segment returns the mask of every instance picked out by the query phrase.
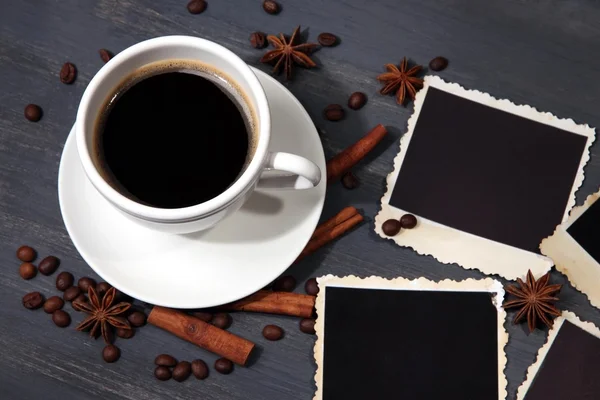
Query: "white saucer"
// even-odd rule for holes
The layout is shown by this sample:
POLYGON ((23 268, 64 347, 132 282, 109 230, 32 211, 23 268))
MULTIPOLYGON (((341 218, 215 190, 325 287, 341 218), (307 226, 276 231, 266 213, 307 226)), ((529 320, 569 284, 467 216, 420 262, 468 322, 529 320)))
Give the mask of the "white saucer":
MULTIPOLYGON (((209 231, 186 235, 173 235, 156 232, 140 226, 117 211, 99 194, 87 179, 78 158, 73 129, 66 142, 60 165, 58 187, 61 211, 68 232, 76 248, 96 273, 116 288, 144 302, 175 308, 204 308, 227 303, 246 296, 264 287, 286 270, 301 252, 315 229, 323 207, 326 185, 325 179, 314 189, 294 191, 256 191, 242 209, 209 231)), ((255 69, 256 74, 264 87, 272 110, 273 133, 269 149, 294 153, 314 161, 325 174, 325 160, 321 142, 313 123, 304 108, 288 90, 268 75, 255 69)))

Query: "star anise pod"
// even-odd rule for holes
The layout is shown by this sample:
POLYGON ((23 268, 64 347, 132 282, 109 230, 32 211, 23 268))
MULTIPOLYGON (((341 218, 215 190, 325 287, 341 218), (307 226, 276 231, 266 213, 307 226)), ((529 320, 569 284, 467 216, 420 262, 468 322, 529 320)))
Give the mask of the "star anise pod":
POLYGON ((505 287, 506 291, 516 297, 517 299, 505 302, 503 305, 504 309, 521 307, 521 309, 515 316, 513 322, 516 324, 526 317, 530 333, 534 330, 538 320, 542 322, 550 328, 552 325, 552 320, 548 316, 556 317, 560 316, 560 312, 552 303, 558 300, 554 295, 561 289, 562 285, 558 284, 549 285, 549 281, 550 275, 547 273, 536 281, 530 270, 524 283, 519 277, 517 280, 519 287, 515 285, 505 287))
POLYGON ((121 302, 113 306, 116 294, 115 288, 110 288, 104 295, 101 300, 93 287, 88 287, 88 294, 89 302, 74 301, 72 305, 75 310, 85 312, 90 315, 75 328, 79 331, 90 330, 90 336, 97 338, 99 330, 100 331, 106 343, 110 345, 111 339, 111 327, 126 329, 131 329, 129 322, 124 318, 119 316, 129 309, 132 304, 125 302, 121 302))
POLYGON ((260 61, 264 63, 268 63, 275 62, 273 73, 279 73, 283 66, 287 80, 291 80, 293 64, 295 63, 306 68, 311 68, 317 65, 307 54, 319 45, 312 43, 295 44, 297 38, 299 35, 300 25, 294 31, 291 37, 288 41, 284 35, 280 32, 279 37, 272 35, 267 35, 267 40, 274 48, 263 55, 260 61))
POLYGON ((379 92, 383 95, 386 95, 395 91, 396 93, 396 102, 404 106, 407 92, 413 101, 414 100, 418 89, 422 88, 424 80, 415 76, 422 70, 422 65, 416 65, 409 69, 408 68, 408 61, 406 57, 404 57, 399 67, 393 64, 386 64, 385 67, 388 72, 379 75, 376 79, 384 83, 384 85, 379 92))

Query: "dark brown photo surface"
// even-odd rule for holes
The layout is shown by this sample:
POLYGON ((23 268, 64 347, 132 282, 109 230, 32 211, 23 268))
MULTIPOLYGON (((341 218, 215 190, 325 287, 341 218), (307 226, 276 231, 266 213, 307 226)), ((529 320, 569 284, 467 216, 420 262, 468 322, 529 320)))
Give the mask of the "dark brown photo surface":
POLYGON ((567 231, 585 251, 593 257, 599 264, 600 262, 600 201, 597 201, 589 207, 567 230, 567 231))
POLYGON ((525 396, 525 400, 587 400, 600 399, 600 339, 578 327, 568 321, 564 321, 538 372, 525 396))
POLYGON ((552 234, 556 226, 561 223, 586 145, 587 137, 547 125, 466 99, 429 86, 429 88, 390 199, 390 205, 438 223, 488 239, 531 252, 539 252, 538 247, 542 239, 552 234))
POLYGON ((348 288, 327 287, 325 294, 323 380, 323 400, 403 399, 420 400, 438 399, 463 400, 467 399, 490 400, 498 399, 498 355, 498 332, 497 311, 492 303, 489 292, 422 291, 348 288))

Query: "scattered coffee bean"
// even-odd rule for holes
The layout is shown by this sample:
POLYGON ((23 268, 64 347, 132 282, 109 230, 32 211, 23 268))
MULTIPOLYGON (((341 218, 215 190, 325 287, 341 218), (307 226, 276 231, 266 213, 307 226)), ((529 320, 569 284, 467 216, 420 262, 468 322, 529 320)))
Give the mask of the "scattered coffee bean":
POLYGON ((103 62, 107 63, 113 56, 112 52, 111 52, 106 49, 100 49, 98 52, 103 62))
POLYGON ((37 272, 37 268, 32 263, 28 262, 25 262, 20 265, 19 269, 19 273, 22 278, 26 280, 32 279, 32 278, 36 276, 37 272))
POLYGON ((26 245, 19 247, 16 253, 17 258, 22 261, 25 262, 31 262, 35 259, 37 254, 35 250, 31 247, 26 245))
POLYGON ((334 34, 324 32, 326 33, 323 33, 319 34, 317 40, 322 46, 329 47, 337 45, 338 39, 334 34))
POLYGON ((212 318, 213 318, 213 314, 208 312, 198 311, 196 312, 192 312, 191 315, 205 322, 211 322, 212 318))
POLYGON ((139 311, 135 311, 130 314, 129 314, 127 318, 130 324, 134 327, 140 327, 146 324, 146 316, 143 312, 139 311))
POLYGON ((402 228, 409 229, 413 229, 417 224, 417 219, 414 215, 410 214, 406 214, 401 217, 400 222, 402 228))
POLYGON ((352 190, 358 187, 359 183, 358 179, 350 170, 343 175, 341 180, 343 187, 347 189, 352 190))
POLYGON ((191 372, 191 364, 187 361, 180 361, 174 368, 172 374, 173 379, 177 381, 178 382, 182 382, 184 381, 190 376, 191 372))
POLYGON ((300 321, 299 326, 301 331, 304 333, 309 334, 315 334, 315 320, 310 318, 305 318, 301 320, 300 321))
POLYGON ((96 292, 98 296, 102 297, 111 287, 111 285, 106 282, 101 282, 96 285, 96 292))
POLYGON ((278 3, 272 0, 265 0, 263 3, 263 8, 266 13, 273 15, 278 14, 280 11, 280 7, 278 3))
POLYGON ((71 324, 71 319, 69 314, 63 310, 59 309, 52 313, 52 319, 56 326, 61 327, 66 327, 71 324))
POLYGON ((400 221, 395 219, 388 219, 383 223, 382 228, 383 233, 388 236, 394 236, 400 232, 401 226, 400 221))
POLYGON ((75 65, 69 62, 66 62, 61 69, 60 74, 60 78, 61 82, 66 84, 70 84, 74 82, 77 74, 77 71, 75 65))
POLYGON ((289 275, 280 277, 274 282, 273 287, 273 291, 292 292, 294 289, 296 285, 296 280, 293 276, 289 275))
POLYGON ((193 361, 192 360, 191 367, 193 375, 197 378, 197 379, 202 380, 208 377, 209 373, 209 369, 207 365, 203 360, 197 359, 193 361))
POLYGON ((216 371, 222 374, 230 374, 233 370, 233 363, 229 360, 225 358, 220 358, 215 361, 214 367, 216 371))
POLYGON ((74 279, 73 275, 69 272, 64 271, 60 273, 59 273, 56 279, 56 287, 59 291, 63 291, 63 292, 70 287, 73 286, 74 280, 74 279))
POLYGON ((102 352, 102 356, 105 362, 110 363, 112 363, 116 361, 120 358, 120 350, 117 346, 110 344, 105 346, 102 352))
POLYGON ((261 49, 265 47, 267 44, 266 35, 262 32, 260 32, 256 31, 258 32, 253 32, 250 36, 250 42, 252 46, 253 47, 257 49, 261 49))
POLYGON ((83 293, 79 294, 73 301, 74 302, 86 303, 88 300, 87 296, 83 293))
POLYGON ((171 370, 168 368, 163 366, 159 366, 155 368, 154 374, 157 379, 162 381, 166 381, 170 379, 172 376, 171 370))
POLYGON ((367 99, 366 95, 362 92, 356 92, 352 93, 348 100, 348 107, 354 110, 357 110, 361 108, 366 104, 367 100, 367 99))
POLYGON ((274 325, 268 325, 263 328, 262 334, 267 340, 274 341, 280 340, 283 336, 284 332, 283 329, 278 326, 274 325))
POLYGON ((44 302, 44 299, 40 292, 32 292, 27 294, 23 297, 22 302, 24 307, 30 309, 37 309, 41 307, 44 302))
POLYGON ((135 331, 132 327, 131 329, 117 328, 116 331, 116 335, 121 338, 125 339, 129 339, 133 337, 135 335, 135 331))
POLYGON ((430 69, 434 71, 440 71, 445 69, 448 65, 448 60, 444 57, 439 56, 431 60, 429 64, 430 69))
POLYGON ((76 298, 82 294, 81 291, 78 286, 72 286, 65 290, 65 291, 63 295, 63 299, 66 301, 71 302, 75 300, 76 298))
POLYGON ((81 290, 83 293, 87 293, 90 287, 94 289, 96 288, 96 282, 94 279, 87 277, 83 277, 78 280, 78 286, 81 290))
POLYGON ((307 280, 304 287, 307 294, 315 296, 319 293, 319 289, 318 284, 316 278, 309 278, 311 279, 307 280))
POLYGON ((177 364, 177 360, 172 356, 167 354, 161 354, 156 357, 154 362, 156 365, 168 367, 173 367, 177 364))
POLYGON ((344 118, 345 112, 342 106, 338 104, 329 104, 324 110, 324 115, 327 120, 332 121, 338 121, 344 118))
POLYGON ((204 12, 207 7, 207 4, 205 0, 192 0, 188 3, 187 7, 188 11, 192 14, 199 14, 203 12, 204 12))
POLYGON ((46 300, 43 306, 43 308, 46 313, 51 314, 58 310, 62 309, 64 305, 64 300, 58 296, 52 296, 46 300))
POLYGON ((231 316, 227 313, 218 313, 213 316, 211 323, 215 326, 221 329, 226 329, 230 327, 232 322, 232 320, 231 316))
POLYGON ((42 117, 43 112, 42 111, 41 107, 35 104, 29 104, 25 107, 24 114, 26 119, 32 122, 38 122, 42 117))
POLYGON ((60 261, 57 257, 53 256, 48 256, 43 259, 42 259, 38 265, 38 269, 40 273, 47 276, 53 274, 59 266, 60 265, 60 261))

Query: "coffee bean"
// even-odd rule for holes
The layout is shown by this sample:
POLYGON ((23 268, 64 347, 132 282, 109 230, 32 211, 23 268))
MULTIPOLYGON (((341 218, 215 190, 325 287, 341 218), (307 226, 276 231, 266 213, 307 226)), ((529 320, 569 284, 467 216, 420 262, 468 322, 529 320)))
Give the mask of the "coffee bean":
POLYGON ((319 34, 317 40, 322 46, 329 47, 337 45, 338 39, 334 34, 325 32, 326 33, 323 33, 319 34))
POLYGON ((448 60, 444 57, 438 56, 430 61, 429 66, 431 70, 436 71, 440 71, 445 69, 448 65, 448 60))
POLYGON ((278 291, 289 292, 293 291, 296 285, 296 281, 294 277, 289 275, 287 276, 283 276, 279 278, 274 282, 273 287, 273 291, 278 291))
POLYGON ((197 379, 202 380, 208 377, 209 373, 209 369, 207 365, 203 360, 197 359, 193 361, 192 360, 191 367, 193 375, 197 378, 197 379))
POLYGON ((105 346, 102 352, 102 356, 105 362, 110 363, 112 363, 116 361, 120 358, 120 349, 114 345, 110 344, 105 346))
POLYGON ((347 189, 352 190, 358 187, 359 183, 358 179, 350 170, 343 175, 341 180, 343 187, 347 189))
POLYGON ((26 280, 27 280, 31 279, 36 276, 37 272, 37 268, 31 263, 29 262, 25 262, 20 265, 19 269, 19 273, 22 278, 26 280))
POLYGON ((75 302, 86 303, 88 300, 87 296, 83 293, 81 293, 73 300, 73 304, 75 302))
POLYGON ((61 327, 66 327, 71 324, 71 319, 69 314, 63 310, 60 309, 56 310, 52 313, 52 319, 56 326, 61 327))
POLYGON ((356 92, 352 93, 348 100, 348 107, 354 110, 357 110, 361 108, 366 104, 367 100, 367 98, 365 94, 361 92, 356 92))
POLYGON ((72 286, 65 290, 65 291, 63 295, 63 299, 66 301, 71 302, 75 300, 76 298, 82 294, 80 289, 76 286, 72 286))
POLYGON ((188 11, 192 14, 199 14, 205 11, 207 4, 205 0, 192 0, 188 3, 187 7, 188 11))
POLYGON ((59 273, 56 279, 56 288, 59 290, 64 292, 67 289, 72 286, 74 282, 74 278, 72 274, 70 272, 64 271, 60 273, 59 273))
POLYGON ((338 104, 329 104, 324 110, 324 115, 327 120, 332 121, 338 121, 344 118, 345 112, 342 106, 338 104))
POLYGON ((77 71, 75 65, 69 62, 66 62, 61 69, 60 74, 60 78, 61 82, 66 84, 70 84, 74 82, 77 74, 77 71))
POLYGON ((272 0, 265 0, 263 3, 263 8, 266 13, 273 15, 278 14, 280 11, 280 7, 278 3, 272 0))
POLYGON ((283 336, 284 332, 283 329, 278 326, 274 325, 268 325, 263 328, 262 334, 267 340, 274 341, 280 340, 283 336))
POLYGON ((96 292, 99 297, 102 297, 111 287, 111 285, 106 282, 101 282, 96 285, 96 292))
POLYGON ((47 276, 53 274, 59 266, 60 265, 60 261, 57 257, 53 256, 48 256, 41 260, 41 261, 38 265, 38 269, 40 273, 47 276))
POLYGON ((83 293, 87 293, 90 287, 94 289, 96 288, 96 282, 94 279, 87 277, 83 277, 78 280, 78 286, 81 290, 83 293))
POLYGON ((113 54, 109 51, 108 50, 103 48, 104 49, 100 49, 98 52, 102 60, 106 63, 113 57, 113 54))
POLYGON ((177 381, 178 382, 182 382, 184 381, 190 376, 191 372, 191 364, 187 361, 180 361, 174 368, 172 374, 173 379, 177 381))
POLYGON ((27 294, 22 298, 22 302, 24 307, 30 309, 37 309, 41 307, 44 302, 44 299, 40 292, 32 292, 27 294))
POLYGON ((217 327, 221 329, 226 329, 230 327, 232 322, 232 320, 231 316, 227 313, 218 313, 213 316, 212 320, 212 324, 217 327))
POLYGON ((130 324, 135 327, 140 327, 146 324, 146 316, 143 312, 139 311, 135 311, 130 314, 129 314, 127 318, 130 324))
POLYGON ((52 296, 46 300, 43 306, 44 311, 49 314, 51 314, 58 310, 62 309, 64 305, 64 300, 58 296, 52 296))
POLYGON ((121 328, 117 328, 116 331, 116 335, 121 338, 125 339, 129 339, 133 337, 135 335, 135 331, 133 328, 129 329, 121 328))
POLYGON ((319 293, 319 289, 318 284, 316 278, 309 278, 311 279, 307 280, 304 287, 307 294, 315 296, 319 293))
POLYGON ((220 358, 215 361, 214 367, 216 371, 222 374, 230 374, 233 370, 233 363, 229 360, 225 358, 220 358))
POLYGON ((267 42, 265 34, 257 31, 258 32, 253 32, 250 36, 250 42, 252 46, 253 47, 257 49, 261 49, 265 47, 266 46, 268 42, 267 42))
POLYGON ((157 379, 162 381, 166 381, 170 379, 172 376, 171 370, 168 368, 163 366, 159 366, 155 368, 154 374, 157 379))
POLYGON ((177 360, 172 356, 167 354, 161 354, 156 357, 154 362, 156 365, 168 367, 173 367, 177 364, 177 360))
POLYGON ((315 320, 310 318, 305 318, 301 320, 300 321, 299 326, 301 331, 304 333, 309 334, 315 334, 315 320))
POLYGON ((382 230, 385 235, 390 236, 394 236, 400 232, 401 226, 400 221, 395 219, 387 219, 382 225, 382 230))
POLYGON ((41 107, 35 104, 29 104, 25 107, 24 114, 26 119, 32 122, 38 122, 42 117, 43 112, 42 111, 41 107))
POLYGON ((213 315, 210 313, 208 312, 199 311, 195 312, 192 312, 191 315, 205 322, 211 322, 213 315))
POLYGON ((402 228, 409 229, 413 229, 417 224, 417 219, 414 215, 410 214, 406 214, 401 217, 400 222, 402 228))
POLYGON ((16 255, 18 259, 24 262, 31 262, 35 259, 37 254, 36 252, 32 247, 24 245, 24 246, 19 247, 17 250, 16 255))

